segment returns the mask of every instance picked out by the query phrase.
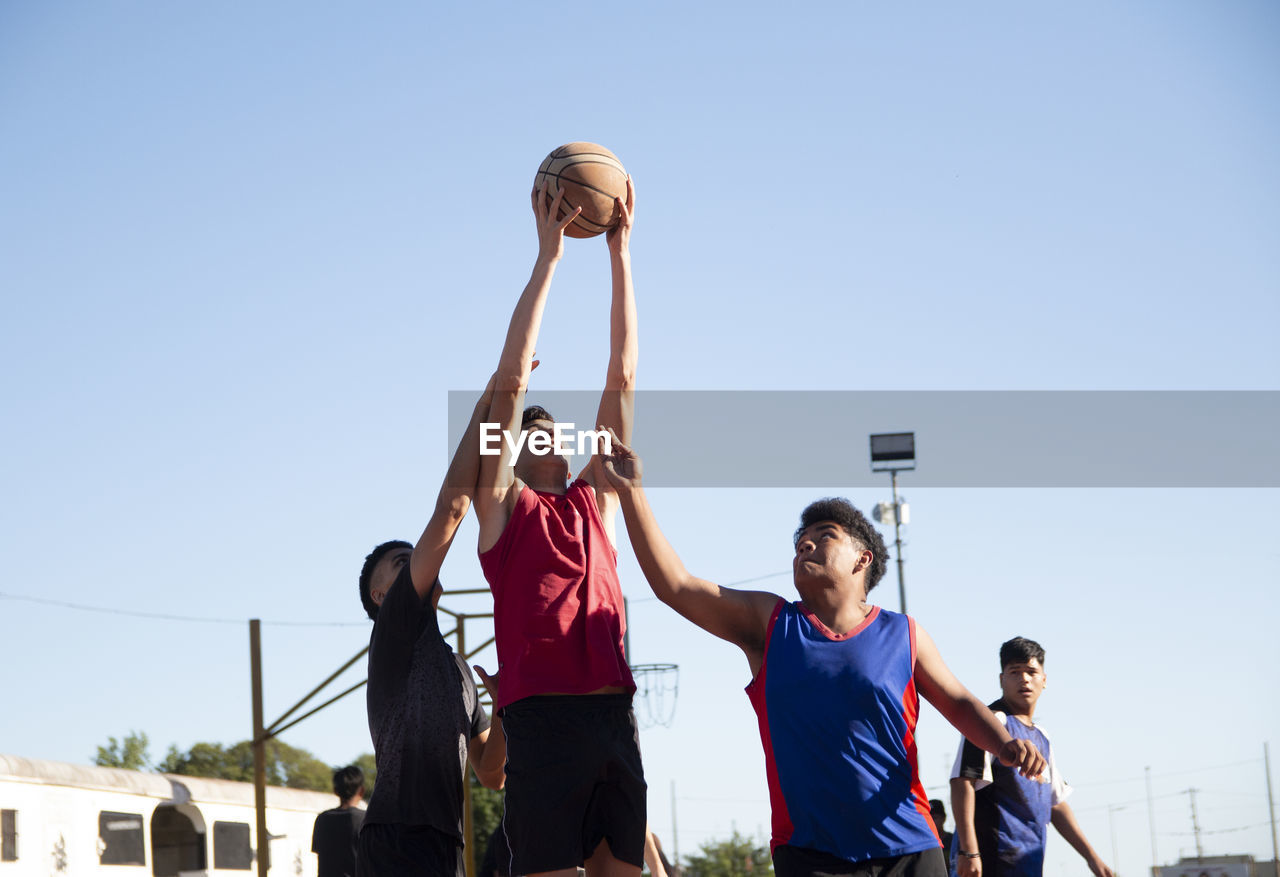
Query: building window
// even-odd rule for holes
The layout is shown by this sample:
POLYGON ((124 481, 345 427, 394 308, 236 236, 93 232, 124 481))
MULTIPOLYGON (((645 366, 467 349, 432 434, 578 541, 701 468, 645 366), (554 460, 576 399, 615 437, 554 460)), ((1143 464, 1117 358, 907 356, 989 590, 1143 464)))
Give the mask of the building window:
POLYGON ((102 811, 99 819, 100 863, 104 865, 145 865, 145 847, 142 815, 136 814, 102 811))
POLYGON ((17 845, 17 811, 12 809, 2 809, 0 813, 0 861, 9 862, 18 860, 17 845))
POLYGON ((214 869, 252 870, 253 853, 250 841, 250 827, 247 823, 221 822, 216 821, 213 826, 214 856, 214 869))

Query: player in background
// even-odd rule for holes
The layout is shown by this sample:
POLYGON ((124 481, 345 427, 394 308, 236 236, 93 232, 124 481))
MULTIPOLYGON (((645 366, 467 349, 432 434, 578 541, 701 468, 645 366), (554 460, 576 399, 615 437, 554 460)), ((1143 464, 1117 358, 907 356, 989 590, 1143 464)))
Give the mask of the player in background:
POLYGON ((990 758, 966 739, 961 741, 951 780, 953 812, 956 824, 953 843, 953 872, 959 877, 1042 877, 1048 826, 1051 822, 1063 838, 1084 858, 1095 877, 1115 877, 1112 871, 1089 844, 1066 799, 1071 791, 1058 771, 1048 733, 1033 723, 1036 705, 1046 685, 1044 649, 1034 641, 1017 636, 1000 647, 1001 672, 999 680, 1003 696, 989 706, 1011 736, 1030 742, 1044 753, 1049 763, 1043 782, 1031 782, 999 764, 992 764, 990 758))

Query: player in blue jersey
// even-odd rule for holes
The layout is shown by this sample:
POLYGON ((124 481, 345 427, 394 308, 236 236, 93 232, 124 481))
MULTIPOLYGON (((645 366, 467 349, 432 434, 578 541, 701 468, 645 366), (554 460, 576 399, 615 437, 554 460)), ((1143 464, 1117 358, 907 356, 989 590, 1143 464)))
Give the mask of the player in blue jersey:
POLYGON ((1048 824, 1052 823, 1065 840, 1084 858, 1095 877, 1114 877, 1113 873, 1088 842, 1065 799, 1071 791, 1058 772, 1048 734, 1033 723, 1034 710, 1046 683, 1043 648, 1033 640, 1017 637, 1002 644, 1000 649, 1002 698, 989 706, 1012 736, 1032 741, 1047 757, 1046 783, 1032 783, 1000 765, 992 765, 988 755, 962 739, 951 779, 953 808, 956 821, 952 853, 953 872, 959 877, 1042 877, 1048 824))
POLYGON ((946 864, 917 772, 914 731, 921 693, 957 728, 1004 764, 1034 778, 1045 768, 1044 758, 1030 742, 1012 738, 989 710, 950 673, 929 636, 908 617, 867 604, 866 596, 885 572, 886 556, 882 538, 861 513, 843 499, 820 500, 804 510, 794 540, 793 579, 802 600, 793 604, 770 592, 732 590, 690 575, 659 529, 641 485, 642 463, 615 435, 604 469, 618 493, 634 551, 655 595, 690 621, 743 649, 753 677, 746 691, 758 715, 772 808, 771 852, 778 877, 853 875, 860 877, 946 877, 946 864))

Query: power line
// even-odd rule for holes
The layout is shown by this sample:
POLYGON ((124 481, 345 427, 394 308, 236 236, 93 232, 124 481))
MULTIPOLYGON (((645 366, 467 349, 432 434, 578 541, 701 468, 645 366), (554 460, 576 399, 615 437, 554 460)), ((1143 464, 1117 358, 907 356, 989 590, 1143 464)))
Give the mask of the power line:
MULTIPOLYGON (((1247 765, 1257 765, 1262 763, 1262 759, 1252 759, 1221 765, 1209 766, 1151 775, 1152 778, 1165 778, 1213 770, 1219 770, 1247 765)), ((1094 787, 1136 782, 1144 780, 1144 776, 1083 783, 1071 783, 1072 787, 1077 788, 1094 787)))
MULTIPOLYGON (((178 615, 119 609, 108 607, 94 606, 23 595, 17 595, 0 592, 0 598, 89 612, 122 616, 159 620, 201 623, 244 625, 248 619, 235 619, 178 615)), ((262 621, 264 625, 287 627, 344 627, 367 626, 367 622, 313 622, 291 621, 262 621)))
MULTIPOLYGON (((1213 830, 1201 830, 1198 834, 1205 835, 1222 834, 1253 830, 1262 827, 1270 826, 1270 822, 1225 829, 1213 830)), ((1159 832, 1164 836, 1192 836, 1195 832, 1180 831, 1182 832, 1159 832)))

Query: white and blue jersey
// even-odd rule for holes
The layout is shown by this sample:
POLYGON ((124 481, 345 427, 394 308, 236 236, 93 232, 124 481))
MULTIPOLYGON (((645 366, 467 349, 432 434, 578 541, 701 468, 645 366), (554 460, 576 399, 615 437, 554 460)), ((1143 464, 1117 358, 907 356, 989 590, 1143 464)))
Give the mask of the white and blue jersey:
POLYGON ((765 755, 772 810, 771 851, 784 844, 823 852, 851 862, 903 855, 941 847, 918 774, 914 730, 920 706, 915 685, 915 624, 908 616, 873 607, 861 624, 843 636, 832 632, 803 605, 780 600, 770 621, 762 666, 746 691, 757 714, 765 755))
MULTIPOLYGON (((1048 826, 1053 806, 1065 800, 1071 791, 1057 770, 1049 737, 1043 728, 1026 724, 1007 713, 1007 705, 999 699, 989 707, 1013 738, 1028 740, 1045 756, 1047 767, 1040 780, 1026 779, 1013 768, 1004 766, 969 741, 962 739, 951 777, 971 779, 975 789, 974 824, 984 877, 1042 877, 1048 826)), ((952 874, 959 835, 958 831, 953 839, 952 874)))

